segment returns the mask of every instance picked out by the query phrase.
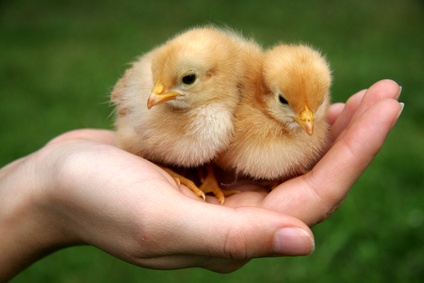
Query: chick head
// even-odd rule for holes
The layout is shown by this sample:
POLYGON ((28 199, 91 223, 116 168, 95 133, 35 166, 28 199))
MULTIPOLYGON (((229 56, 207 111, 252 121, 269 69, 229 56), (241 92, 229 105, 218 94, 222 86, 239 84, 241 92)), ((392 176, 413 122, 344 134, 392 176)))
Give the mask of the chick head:
POLYGON ((202 27, 189 30, 173 38, 157 49, 153 58, 152 65, 152 78, 155 85, 152 90, 152 93, 148 100, 148 108, 167 102, 171 107, 182 109, 195 107, 210 102, 224 98, 229 93, 235 92, 228 88, 234 88, 233 83, 237 74, 231 75, 238 66, 234 66, 237 55, 237 45, 233 38, 227 33, 216 28, 208 27, 202 27))
POLYGON ((318 121, 325 119, 326 111, 329 104, 329 90, 331 83, 331 72, 328 64, 321 54, 315 50, 305 45, 291 45, 281 44, 266 52, 263 65, 263 70, 264 82, 267 90, 264 99, 270 115, 275 119, 285 124, 292 129, 302 127, 309 136, 313 135, 314 129, 314 124, 318 121))

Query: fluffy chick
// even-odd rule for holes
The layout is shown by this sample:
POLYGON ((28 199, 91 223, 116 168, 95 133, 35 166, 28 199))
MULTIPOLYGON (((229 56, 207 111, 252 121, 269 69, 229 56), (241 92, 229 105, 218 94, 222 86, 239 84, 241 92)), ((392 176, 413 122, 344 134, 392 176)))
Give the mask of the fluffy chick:
MULTIPOLYGON (((118 145, 128 151, 162 165, 181 167, 195 167, 203 165, 213 160, 217 154, 228 146, 233 132, 233 113, 239 102, 240 94, 246 79, 245 73, 249 65, 248 54, 256 49, 255 45, 233 32, 212 27, 201 27, 191 29, 178 35, 140 58, 124 75, 117 83, 112 93, 112 101, 115 105, 118 113, 116 123, 118 145)), ((189 186, 197 195, 204 198, 204 194, 186 180, 177 176, 178 181, 189 186)), ((219 202, 223 202, 222 195, 219 202)))
POLYGON ((313 166, 320 157, 326 145, 328 125, 326 121, 326 114, 329 104, 330 97, 329 90, 331 83, 331 72, 328 64, 320 53, 305 45, 290 45, 280 44, 265 53, 261 74, 261 84, 245 93, 235 114, 234 126, 235 132, 229 148, 217 159, 217 164, 226 169, 235 170, 237 174, 241 174, 257 180, 266 180, 281 181, 306 172, 313 166))

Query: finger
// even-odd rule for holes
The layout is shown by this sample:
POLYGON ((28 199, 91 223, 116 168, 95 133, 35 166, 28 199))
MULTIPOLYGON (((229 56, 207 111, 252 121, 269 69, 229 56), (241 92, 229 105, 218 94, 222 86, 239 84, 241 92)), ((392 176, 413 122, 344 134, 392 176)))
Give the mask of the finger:
POLYGON ((331 127, 332 124, 333 125, 342 112, 343 112, 345 105, 344 103, 335 103, 330 106, 327 115, 327 121, 331 127))
POLYGON ((367 90, 363 90, 358 92, 352 96, 348 99, 343 110, 337 118, 337 119, 333 124, 330 131, 330 136, 331 142, 334 141, 347 126, 349 123, 353 115, 360 104, 361 101, 367 90))
MULTIPOLYGON (((348 128, 343 138, 335 144, 315 167, 310 174, 306 175, 308 186, 314 193, 317 197, 317 205, 322 207, 317 211, 322 211, 322 217, 328 217, 338 206, 347 194, 349 190, 367 167, 381 148, 386 138, 388 133, 397 119, 398 115, 401 110, 401 105, 396 101, 392 99, 383 99, 371 107, 352 125, 348 128)), ((309 222, 320 221, 311 217, 308 220, 309 222)))
POLYGON ((363 90, 357 93, 350 98, 346 104, 345 111, 341 114, 339 119, 335 123, 332 128, 330 134, 332 141, 338 138, 343 130, 350 124, 354 122, 356 117, 360 116, 372 105, 378 101, 385 98, 389 98, 398 99, 401 91, 401 89, 397 83, 391 80, 381 80, 372 85, 368 90, 363 90))
POLYGON ((394 81, 386 79, 387 80, 382 80, 377 82, 370 87, 366 92, 362 99, 357 111, 356 110, 350 122, 350 123, 354 123, 355 118, 360 116, 366 111, 367 111, 370 106, 383 99, 388 98, 394 99, 398 100, 401 90, 400 86, 394 81))
POLYGON ((115 137, 115 132, 109 130, 97 129, 77 129, 79 130, 75 130, 67 132, 53 139, 48 143, 50 144, 70 140, 80 139, 86 140, 90 140, 109 144, 114 145, 116 144, 115 137))
POLYGON ((401 106, 398 102, 392 99, 383 99, 368 109, 362 116, 357 118, 355 123, 348 128, 343 138, 337 141, 310 172, 300 177, 285 182, 272 191, 262 203, 265 208, 275 209, 300 219, 309 225, 313 225, 328 217, 339 205, 347 194, 349 190, 366 168, 380 149, 389 131, 397 119, 401 106))

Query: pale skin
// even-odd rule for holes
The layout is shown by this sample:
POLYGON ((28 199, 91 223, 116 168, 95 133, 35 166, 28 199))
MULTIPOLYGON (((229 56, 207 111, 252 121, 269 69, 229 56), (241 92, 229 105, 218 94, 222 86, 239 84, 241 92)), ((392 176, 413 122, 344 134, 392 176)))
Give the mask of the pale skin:
POLYGON ((230 272, 239 268, 253 258, 270 256, 309 255, 314 249, 313 235, 309 227, 327 218, 341 203, 352 186, 380 150, 388 133, 396 122, 403 107, 397 102, 401 89, 394 81, 384 80, 352 96, 346 104, 340 103, 331 105, 328 119, 331 125, 331 144, 328 151, 311 172, 281 184, 269 194, 252 184, 243 184, 235 187, 243 192, 227 197, 224 205, 215 204, 215 197, 207 197, 208 203, 197 197, 185 187, 178 187, 173 179, 159 167, 143 159, 123 151, 115 146, 115 135, 112 131, 88 129, 69 132, 54 139, 38 151, 11 163, 0 170, 0 282, 10 279, 27 266, 53 251, 72 245, 92 245, 130 263, 148 268, 169 269, 197 266, 219 272, 230 272))

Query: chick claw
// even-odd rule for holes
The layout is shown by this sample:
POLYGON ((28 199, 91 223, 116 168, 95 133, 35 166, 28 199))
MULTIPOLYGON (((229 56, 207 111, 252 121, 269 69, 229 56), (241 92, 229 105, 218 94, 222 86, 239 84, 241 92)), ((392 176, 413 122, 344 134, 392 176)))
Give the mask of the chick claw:
POLYGON ((213 193, 217 198, 220 204, 223 204, 225 200, 225 197, 228 196, 238 193, 240 191, 234 190, 223 191, 218 184, 212 165, 208 164, 207 166, 206 164, 207 174, 203 181, 202 180, 202 184, 199 189, 205 193, 213 193))
POLYGON ((161 168, 174 178, 175 182, 179 188, 182 183, 184 185, 192 191, 196 196, 200 197, 204 200, 206 200, 206 198, 205 193, 194 184, 194 182, 187 178, 177 173, 170 169, 165 167, 161 167, 161 168))

